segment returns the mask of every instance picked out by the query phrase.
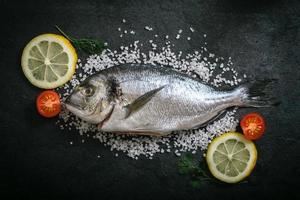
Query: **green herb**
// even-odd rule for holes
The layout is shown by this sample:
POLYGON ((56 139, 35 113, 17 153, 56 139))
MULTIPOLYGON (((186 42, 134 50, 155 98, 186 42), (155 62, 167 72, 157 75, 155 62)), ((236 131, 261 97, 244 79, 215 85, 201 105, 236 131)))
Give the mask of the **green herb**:
POLYGON ((200 185, 204 183, 200 181, 202 180, 191 180, 191 183, 190 183, 192 187, 196 188, 200 188, 202 186, 200 185))
POLYGON ((187 174, 192 171, 196 169, 196 167, 191 154, 187 154, 183 156, 182 157, 179 161, 178 164, 179 169, 179 173, 183 174, 187 174))
POLYGON ((207 170, 203 164, 202 162, 201 165, 193 160, 193 155, 189 153, 185 155, 179 160, 178 165, 179 173, 189 175, 191 178, 191 186, 197 188, 199 188, 201 185, 202 184, 208 181, 216 181, 210 177, 206 172, 207 170))
POLYGON ((88 54, 98 54, 102 52, 106 47, 102 40, 96 39, 85 38, 81 39, 77 39, 68 35, 64 32, 56 25, 57 26, 55 26, 58 31, 70 41, 71 41, 75 48, 84 52, 88 54))

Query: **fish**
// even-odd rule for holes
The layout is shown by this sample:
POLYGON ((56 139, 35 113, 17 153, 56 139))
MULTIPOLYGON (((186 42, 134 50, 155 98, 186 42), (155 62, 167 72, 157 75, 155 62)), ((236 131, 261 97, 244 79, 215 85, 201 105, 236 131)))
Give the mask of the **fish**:
POLYGON ((147 64, 124 64, 111 67, 100 71, 90 76, 74 89, 65 101, 66 108, 72 113, 87 122, 98 125, 99 131, 123 134, 147 135, 164 136, 176 131, 194 129, 205 126, 215 120, 230 107, 267 107, 275 104, 273 100, 265 90, 267 86, 272 80, 264 80, 256 82, 245 83, 230 90, 219 90, 196 78, 193 78, 183 73, 174 70, 169 67, 165 67, 147 64))

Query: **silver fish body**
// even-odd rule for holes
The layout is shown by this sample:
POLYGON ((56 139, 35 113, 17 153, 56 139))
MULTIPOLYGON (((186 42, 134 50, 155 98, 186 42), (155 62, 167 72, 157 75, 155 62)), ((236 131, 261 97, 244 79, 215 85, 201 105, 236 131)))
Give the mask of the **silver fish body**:
POLYGON ((259 96, 251 96, 250 89, 246 86, 241 86, 229 91, 219 91, 203 83, 198 80, 168 68, 149 65, 133 64, 127 64, 109 68, 91 76, 80 86, 74 92, 68 99, 66 103, 68 109, 76 115, 85 120, 92 123, 97 123, 102 131, 109 132, 130 133, 150 135, 165 135, 173 131, 192 129, 202 126, 211 120, 215 118, 227 108, 235 106, 254 106, 259 107, 265 105, 266 100, 260 100, 259 96), (92 88, 93 92, 87 97, 86 88, 92 88))

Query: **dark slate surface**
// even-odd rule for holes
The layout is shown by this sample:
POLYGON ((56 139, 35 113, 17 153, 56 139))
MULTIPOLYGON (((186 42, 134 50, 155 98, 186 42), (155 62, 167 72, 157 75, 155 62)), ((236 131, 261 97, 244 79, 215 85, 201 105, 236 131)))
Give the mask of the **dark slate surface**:
MULTIPOLYGON (((2 0, 0 4, 1 26, 0 55, 1 76, 0 83, 1 87, 0 120, 1 127, 0 152, 1 182, 0 195, 12 197, 16 196, 20 199, 153 199, 247 199, 286 196, 296 196, 299 174, 300 155, 299 136, 299 104, 300 26, 300 1, 251 0, 244 1, 232 0, 209 0, 130 1, 43 1, 17 2, 2 0), (187 29, 191 24, 197 31, 190 42, 184 40, 176 41, 176 49, 185 52, 198 49, 203 45, 203 33, 207 34, 208 48, 218 56, 231 57, 238 72, 261 78, 278 78, 277 93, 283 104, 275 108, 256 110, 262 113, 267 121, 267 131, 264 137, 256 142, 259 153, 258 165, 247 183, 232 185, 213 183, 206 183, 198 189, 193 189, 189 183, 189 177, 179 175, 176 167, 177 157, 167 154, 159 155, 152 160, 142 159, 135 161, 122 155, 117 158, 113 157, 111 152, 94 140, 88 140, 85 144, 81 144, 77 133, 60 131, 55 125, 55 120, 42 119, 36 112, 34 104, 36 96, 40 90, 30 85, 22 73, 20 66, 20 54, 26 43, 36 35, 47 32, 55 32, 53 25, 58 24, 66 30, 78 37, 87 36, 98 37, 107 40, 112 48, 117 48, 121 43, 116 30, 118 26, 125 26, 121 23, 122 17, 128 21, 127 27, 133 27, 137 30, 142 30, 145 25, 152 25, 155 29, 155 33, 175 35, 179 28, 187 29), (96 159, 99 153, 104 156, 100 159, 96 159), (69 141, 74 141, 74 145, 70 146, 69 141)), ((135 38, 129 37, 121 42, 126 43, 135 39, 146 40, 154 33, 139 31, 135 38)), ((239 114, 255 110, 251 109, 242 109, 239 114)))

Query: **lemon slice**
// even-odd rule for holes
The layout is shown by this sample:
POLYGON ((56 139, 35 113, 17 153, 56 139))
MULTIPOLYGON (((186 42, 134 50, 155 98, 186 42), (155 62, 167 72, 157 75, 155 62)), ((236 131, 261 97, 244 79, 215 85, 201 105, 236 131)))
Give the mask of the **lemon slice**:
POLYGON ((213 176, 222 181, 229 183, 234 183, 238 182, 242 180, 250 174, 254 167, 256 163, 257 157, 257 151, 255 146, 253 142, 245 139, 243 135, 238 133, 230 132, 231 133, 226 133, 219 137, 215 138, 209 146, 207 151, 206 158, 208 165, 209 169, 213 175, 213 176))
POLYGON ((77 59, 77 55, 75 50, 71 43, 64 37, 59 35, 53 34, 42 34, 32 39, 26 46, 23 51, 21 61, 22 69, 25 75, 30 82, 34 85, 40 88, 49 89, 55 88, 62 85, 72 78, 73 73, 74 75, 77 59))

